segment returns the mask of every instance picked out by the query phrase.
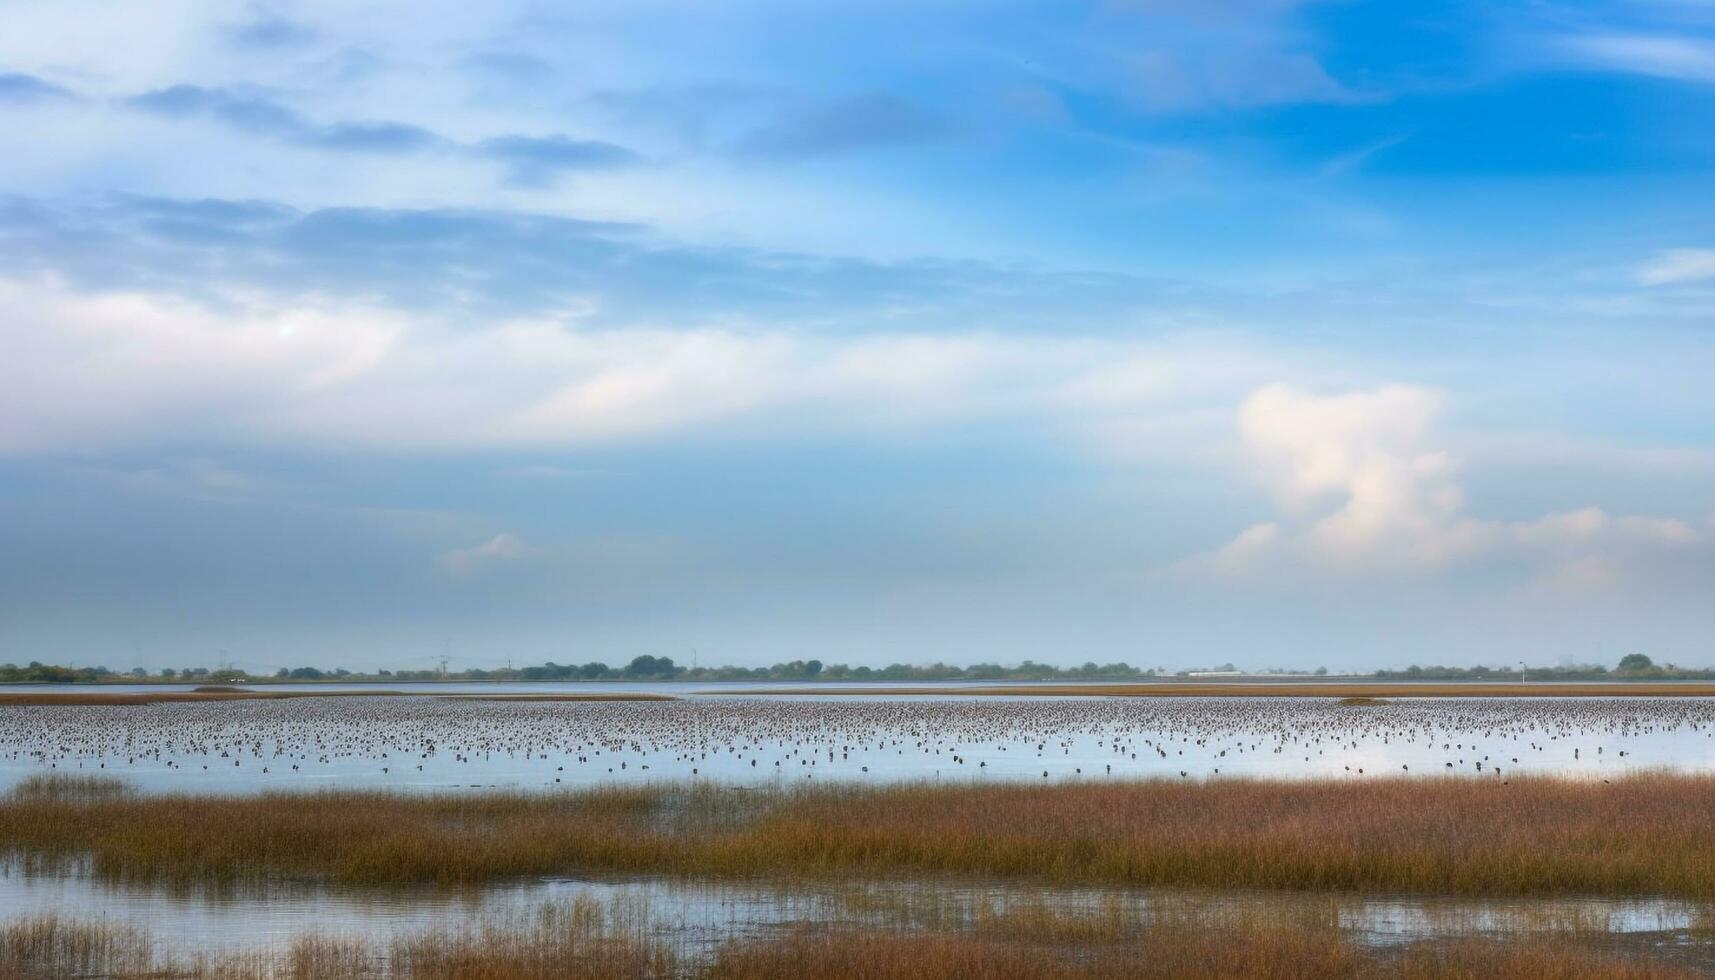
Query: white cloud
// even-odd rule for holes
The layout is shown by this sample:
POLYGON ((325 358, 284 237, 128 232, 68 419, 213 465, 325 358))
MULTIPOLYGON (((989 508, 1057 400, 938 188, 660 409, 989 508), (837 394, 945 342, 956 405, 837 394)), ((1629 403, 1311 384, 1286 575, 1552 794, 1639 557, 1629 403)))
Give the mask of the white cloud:
POLYGON ((1244 107, 1311 102, 1362 102, 1370 97, 1342 86, 1312 55, 1253 47, 1247 49, 1198 52, 1158 50, 1138 55, 1132 64, 1134 97, 1144 108, 1159 112, 1193 111, 1216 107, 1244 107))
POLYGON ((1595 556, 1587 556, 1567 561, 1553 567, 1546 576, 1534 584, 1534 591, 1551 596, 1596 592, 1614 585, 1619 579, 1618 573, 1609 561, 1595 556))
POLYGON ((1468 515, 1455 461, 1433 446, 1431 437, 1446 398, 1435 390, 1398 384, 1340 395, 1319 395, 1284 384, 1271 384, 1252 393, 1239 408, 1238 428, 1256 471, 1292 524, 1256 523, 1227 545, 1172 566, 1175 572, 1207 575, 1280 574, 1288 567, 1346 574, 1425 572, 1479 559, 1521 562, 1538 567, 1537 576, 1551 587, 1591 588, 1619 581, 1638 556, 1711 543, 1713 536, 1678 518, 1634 515, 1614 517, 1594 506, 1512 523, 1468 515))
POLYGON ((1441 411, 1443 395, 1429 389, 1394 384, 1371 391, 1324 397, 1276 383, 1254 392, 1239 409, 1241 439, 1283 505, 1300 510, 1332 497, 1341 505, 1308 528, 1309 538, 1318 554, 1343 562, 1381 561, 1414 565, 1439 563, 1472 544, 1472 533, 1459 516, 1463 498, 1448 455, 1424 447, 1427 430, 1441 411))
POLYGON ((388 309, 321 301, 284 309, 244 296, 227 296, 219 307, 139 292, 84 294, 53 283, 0 280, 0 348, 0 453, 64 452, 157 444, 339 446, 425 452, 568 447, 603 442, 648 440, 724 428, 760 432, 890 431, 987 419, 1025 419, 1098 435, 1108 423, 1142 414, 1167 418, 1190 403, 1218 404, 1283 368, 1279 360, 1222 346, 995 333, 821 335, 786 329, 587 329, 578 316, 453 325, 388 309))
POLYGON ((1666 285, 1711 279, 1715 279, 1715 249, 1681 248, 1663 251, 1640 269, 1638 275, 1639 280, 1646 285, 1666 285))
POLYGON ((1169 572, 1200 577, 1207 576, 1226 578, 1242 576, 1257 571, 1260 565, 1277 555, 1281 534, 1277 523, 1260 523, 1248 527, 1227 544, 1212 552, 1193 556, 1172 567, 1169 572))
POLYGON ((1715 81, 1715 43, 1685 36, 1636 34, 1591 34, 1561 40, 1560 47, 1581 62, 1608 69, 1681 80, 1706 82, 1715 81))
POLYGON ((529 555, 529 550, 518 536, 510 532, 502 532, 483 542, 466 548, 452 550, 439 556, 436 563, 444 570, 456 573, 470 572, 496 562, 521 559, 529 555))

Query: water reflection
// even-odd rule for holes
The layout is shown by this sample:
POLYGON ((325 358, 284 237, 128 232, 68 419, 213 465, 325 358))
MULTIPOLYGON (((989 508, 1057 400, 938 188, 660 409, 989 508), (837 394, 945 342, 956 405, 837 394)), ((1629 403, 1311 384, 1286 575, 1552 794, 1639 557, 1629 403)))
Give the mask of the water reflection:
POLYGON ((544 879, 462 891, 423 889, 353 892, 284 883, 230 893, 190 892, 104 882, 79 873, 36 874, 14 862, 0 865, 0 920, 48 914, 134 926, 151 935, 165 953, 285 947, 293 936, 311 932, 380 941, 429 930, 466 928, 475 921, 512 921, 548 903, 584 898, 646 907, 657 937, 684 951, 706 951, 731 938, 766 938, 782 934, 794 925, 966 928, 1010 909, 1047 907, 1061 913, 1114 917, 1138 924, 1166 921, 1277 921, 1337 926, 1364 944, 1379 945, 1439 937, 1540 932, 1651 934, 1669 942, 1699 934, 1712 910, 1704 904, 1653 898, 1522 899, 1486 900, 1246 892, 1045 888, 1028 885, 922 881, 776 887, 646 879, 612 880, 544 879))

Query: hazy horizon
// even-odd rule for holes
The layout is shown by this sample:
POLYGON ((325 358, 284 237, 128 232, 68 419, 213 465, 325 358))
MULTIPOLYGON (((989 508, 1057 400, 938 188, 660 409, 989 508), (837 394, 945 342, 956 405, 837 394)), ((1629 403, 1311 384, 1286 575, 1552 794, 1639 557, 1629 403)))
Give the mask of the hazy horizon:
POLYGON ((1432 4, 1407 19, 1385 4, 1318 2, 796 5, 774 2, 533 4, 89 4, 9 3, 0 48, 0 123, 14 136, 0 166, 0 663, 423 669, 627 660, 642 653, 713 665, 1019 662, 1362 669, 1424 664, 1606 663, 1632 651, 1692 666, 1715 658, 1715 19, 1707 4, 1432 4))

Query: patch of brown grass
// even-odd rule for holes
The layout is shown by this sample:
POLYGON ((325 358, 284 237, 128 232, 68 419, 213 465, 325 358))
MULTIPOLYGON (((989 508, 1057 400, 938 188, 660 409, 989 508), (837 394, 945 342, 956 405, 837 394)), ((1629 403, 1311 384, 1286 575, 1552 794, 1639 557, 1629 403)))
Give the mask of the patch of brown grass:
POLYGON ((141 974, 152 968, 153 955, 148 936, 127 926, 66 920, 53 916, 43 916, 11 922, 0 928, 0 977, 58 977, 141 974))
POLYGON ((1645 774, 1600 783, 1541 778, 1384 779, 1366 782, 1170 781, 1060 785, 911 785, 877 788, 844 786, 736 792, 706 785, 609 788, 546 794, 504 793, 419 796, 358 792, 219 797, 74 792, 76 780, 34 784, 0 802, 0 848, 33 858, 87 859, 96 874, 112 878, 188 884, 286 877, 364 885, 474 882, 520 876, 595 873, 758 878, 959 875, 1105 885, 1483 895, 1651 895, 1715 898, 1715 777, 1645 774))
POLYGON ((1401 951, 1365 950, 1334 930, 1295 930, 1258 926, 1230 930, 1178 929, 1156 931, 1136 944, 1059 947, 958 934, 848 933, 805 930, 778 942, 731 942, 703 975, 707 980, 1031 980, 1131 980, 1482 980, 1505 977, 1511 980, 1687 980, 1699 974, 1672 965, 1537 941, 1509 944, 1490 942, 1420 943, 1401 951))
POLYGON ((50 915, 17 920, 0 927, 0 977, 104 977, 122 980, 153 978, 336 980, 369 977, 409 980, 541 980, 615 978, 657 979, 684 976, 676 951, 646 934, 647 909, 581 898, 547 905, 522 922, 483 922, 452 931, 427 931, 386 940, 308 932, 295 935, 283 949, 161 953, 147 933, 128 925, 70 920, 50 915))

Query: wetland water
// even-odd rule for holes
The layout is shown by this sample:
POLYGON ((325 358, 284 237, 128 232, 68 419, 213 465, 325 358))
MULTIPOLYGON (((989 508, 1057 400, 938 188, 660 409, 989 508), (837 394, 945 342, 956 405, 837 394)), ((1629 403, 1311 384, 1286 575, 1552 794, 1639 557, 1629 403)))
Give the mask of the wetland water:
MULTIPOLYGON (((1603 778, 1638 769, 1715 770, 1715 698, 1398 699, 1377 707, 1306 698, 1072 698, 936 695, 843 697, 702 695, 685 689, 679 702, 454 701, 428 696, 191 702, 117 706, 0 706, 0 791, 43 772, 114 776, 144 792, 247 793, 340 787, 408 791, 531 790, 703 779, 741 787, 816 780, 879 783, 916 780, 1045 782, 1240 777, 1370 779, 1384 776, 1453 774, 1499 778, 1526 772, 1603 778)), ((116 884, 74 869, 42 874, 15 860, 0 867, 0 920, 47 913, 141 926, 163 945, 181 949, 278 946, 307 928, 377 936, 526 914, 545 903, 588 897, 645 904, 664 939, 693 952, 735 936, 768 935, 802 922, 871 924, 931 915, 940 923, 1026 900, 1141 917, 1165 910, 1203 917, 1226 912, 1321 916, 1370 944, 1445 935, 1573 927, 1633 936, 1637 942, 1672 948, 1695 942, 1711 918, 1703 905, 1649 898, 1497 900, 1065 889, 959 882, 774 887, 661 881, 536 879, 465 891, 344 891, 297 884, 224 894, 116 884)), ((503 693, 473 684, 466 693, 503 693)))
POLYGON ((798 883, 788 888, 643 879, 609 880, 547 879, 458 891, 419 889, 351 892, 286 885, 232 892, 182 891, 98 881, 84 874, 35 875, 14 862, 0 867, 0 920, 45 913, 139 926, 168 951, 282 948, 306 930, 380 940, 430 929, 456 929, 475 921, 501 924, 526 919, 545 904, 585 898, 646 912, 654 936, 690 954, 707 953, 730 938, 774 938, 807 921, 823 926, 968 925, 984 914, 1043 905, 1065 912, 1142 923, 1157 919, 1311 922, 1336 925, 1365 944, 1378 946, 1436 937, 1576 930, 1624 935, 1641 944, 1672 946, 1695 942, 1708 921, 1707 906, 1665 899, 1501 899, 1299 895, 1257 892, 1204 893, 1167 890, 1077 889, 961 882, 888 882, 841 886, 798 883))
POLYGON ((336 787, 432 791, 633 785, 662 780, 709 780, 731 785, 762 785, 797 781, 1036 780, 1257 777, 1298 778, 1449 774, 1496 776, 1542 773, 1598 778, 1641 769, 1715 770, 1715 698, 1401 698, 1380 706, 1348 706, 1320 698, 1145 698, 930 695, 862 696, 702 696, 658 702, 459 701, 425 696, 188 702, 114 706, 12 705, 0 707, 0 791, 40 772, 116 775, 142 791, 235 793, 336 787))

